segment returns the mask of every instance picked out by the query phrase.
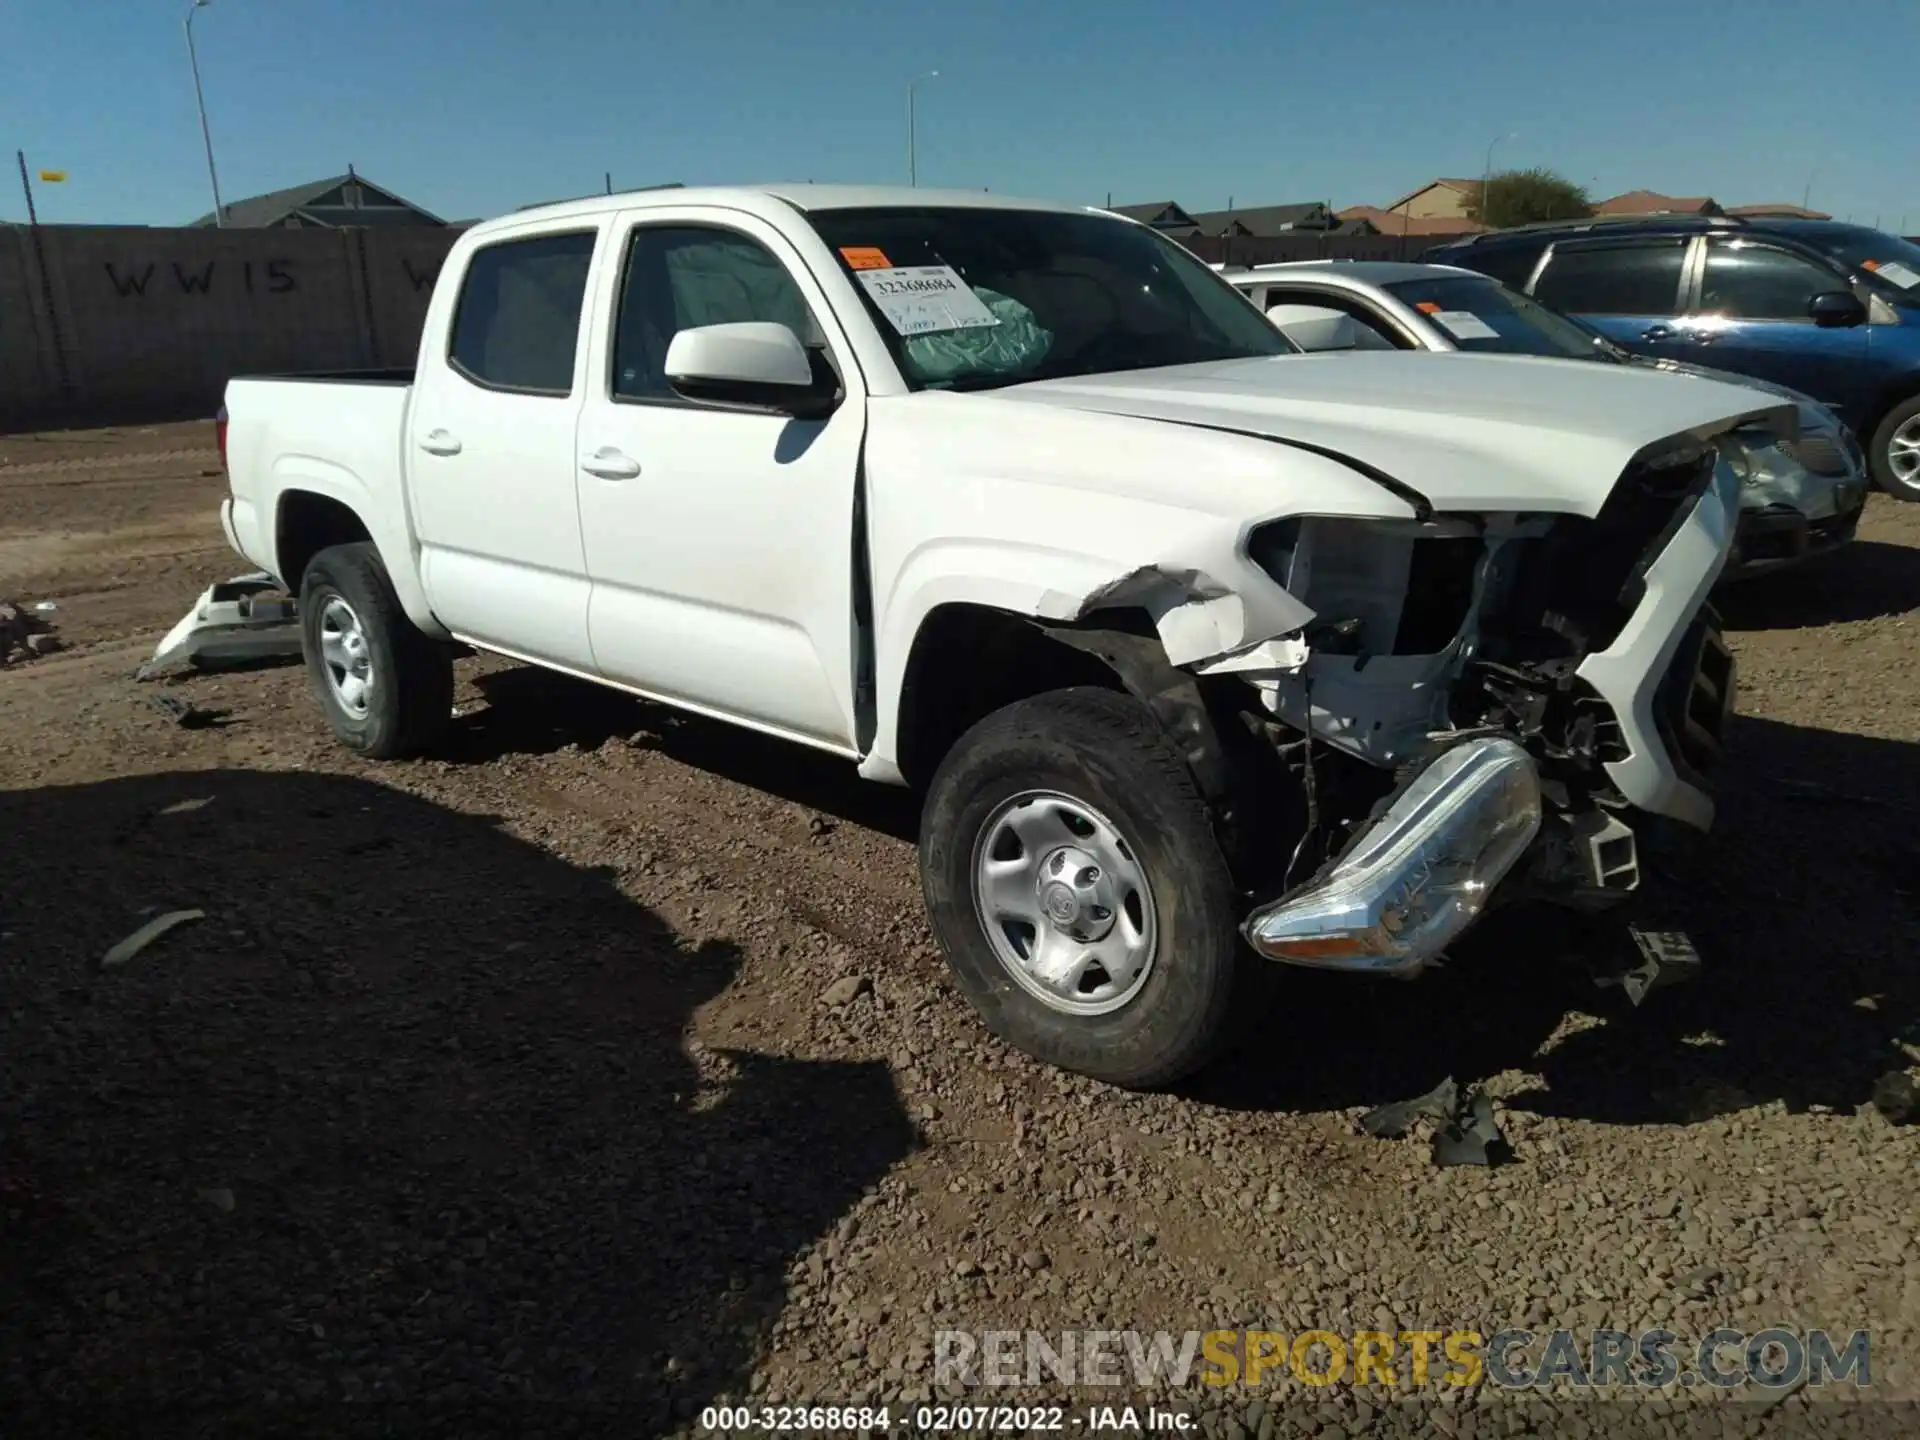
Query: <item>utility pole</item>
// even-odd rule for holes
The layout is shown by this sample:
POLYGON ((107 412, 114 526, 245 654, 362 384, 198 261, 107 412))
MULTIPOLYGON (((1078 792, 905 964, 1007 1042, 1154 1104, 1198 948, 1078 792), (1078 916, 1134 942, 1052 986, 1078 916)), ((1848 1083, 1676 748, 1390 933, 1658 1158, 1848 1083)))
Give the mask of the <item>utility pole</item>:
POLYGON ((193 34, 193 21, 198 10, 207 6, 212 0, 191 0, 185 15, 184 27, 189 55, 214 204, 214 221, 216 227, 224 227, 224 209, 221 202, 211 140, 193 34))
POLYGON ((30 227, 37 227, 37 216, 33 194, 23 150, 17 150, 16 154, 25 198, 30 227))
POLYGON ((940 71, 934 70, 909 81, 907 87, 907 142, 910 186, 917 186, 917 158, 915 124, 915 94, 917 86, 926 80, 938 78, 940 71))

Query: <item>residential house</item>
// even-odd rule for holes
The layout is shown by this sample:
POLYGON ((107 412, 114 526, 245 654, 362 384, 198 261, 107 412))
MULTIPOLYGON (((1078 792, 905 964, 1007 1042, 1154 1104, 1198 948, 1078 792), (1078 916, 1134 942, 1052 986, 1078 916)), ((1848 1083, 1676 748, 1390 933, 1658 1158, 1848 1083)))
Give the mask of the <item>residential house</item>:
POLYGON ((1200 230, 1193 217, 1174 201, 1165 201, 1107 207, 1114 213, 1138 221, 1175 238, 1187 237, 1199 234, 1200 230))
POLYGON ((1794 218, 1818 220, 1829 220, 1833 218, 1830 214, 1788 203, 1765 203, 1727 207, 1725 213, 1737 217, 1749 217, 1794 218))
POLYGON ((1334 231, 1341 222, 1323 202, 1304 203, 1233 208, 1219 211, 1193 212, 1191 217, 1202 235, 1219 237, 1268 237, 1300 231, 1334 231))
POLYGON ((1362 205, 1344 208, 1336 213, 1342 224, 1341 233, 1377 234, 1386 236, 1411 235, 1451 235, 1477 233, 1486 227, 1463 216, 1436 216, 1416 217, 1403 210, 1391 210, 1374 206, 1362 205), (1348 225, 1366 226, 1365 230, 1349 231, 1348 225))
MULTIPOLYGON (((224 224, 231 228, 340 228, 360 226, 445 227, 446 222, 419 206, 359 176, 350 165, 347 173, 264 195, 224 204, 224 224)), ((216 218, 210 212, 191 222, 191 227, 213 227, 216 218)))
MULTIPOLYGON (((1411 221, 1448 220, 1471 221, 1470 209, 1477 198, 1481 183, 1479 179, 1437 178, 1383 207, 1390 214, 1396 216, 1404 215, 1411 221)), ((1444 231, 1428 229, 1421 233, 1451 233, 1444 231)))
POLYGON ((1676 197, 1641 189, 1622 193, 1598 202, 1594 208, 1596 216, 1715 215, 1724 213, 1715 200, 1706 196, 1676 197))

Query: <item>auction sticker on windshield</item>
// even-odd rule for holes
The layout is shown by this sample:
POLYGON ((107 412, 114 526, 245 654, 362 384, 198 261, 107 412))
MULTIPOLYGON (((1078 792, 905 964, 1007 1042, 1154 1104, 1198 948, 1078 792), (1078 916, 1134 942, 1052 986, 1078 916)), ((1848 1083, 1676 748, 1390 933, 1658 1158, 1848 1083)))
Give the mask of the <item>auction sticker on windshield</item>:
POLYGON ((1000 322, 949 265, 855 270, 855 275, 890 324, 904 337, 937 332, 992 327, 1000 322))
POLYGON ((1431 313, 1431 318, 1458 340, 1474 340, 1499 339, 1498 333, 1473 312, 1461 310, 1438 310, 1431 313))
POLYGON ((1920 273, 1898 262, 1886 262, 1870 260, 1864 262, 1864 267, 1883 279, 1887 280, 1904 289, 1912 288, 1920 284, 1920 273))

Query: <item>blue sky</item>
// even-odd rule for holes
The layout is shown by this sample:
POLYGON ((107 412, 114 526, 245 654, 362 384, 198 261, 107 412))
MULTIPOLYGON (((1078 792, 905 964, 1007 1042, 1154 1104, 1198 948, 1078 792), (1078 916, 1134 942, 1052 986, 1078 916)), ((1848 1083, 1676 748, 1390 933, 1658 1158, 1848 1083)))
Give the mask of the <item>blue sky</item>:
MULTIPOLYGON (((223 192, 228 201, 345 170, 346 165, 449 218, 473 217, 615 184, 776 180, 905 181, 905 82, 936 67, 918 102, 920 182, 1115 204, 1174 197, 1191 208, 1307 200, 1383 204, 1435 175, 1478 175, 1494 135, 1498 166, 1548 164, 1601 196, 1641 186, 1735 203, 1802 198, 1835 213, 1920 231, 1920 5, 1913 0, 1581 0, 1287 0, 1224 0, 1190 5, 1148 0, 836 0, 215 0, 194 22, 223 192)), ((181 26, 186 0, 0 0, 0 147, 71 178, 37 191, 45 221, 179 223, 211 208, 181 26)), ((25 218, 10 166, 0 183, 0 220, 25 218)))

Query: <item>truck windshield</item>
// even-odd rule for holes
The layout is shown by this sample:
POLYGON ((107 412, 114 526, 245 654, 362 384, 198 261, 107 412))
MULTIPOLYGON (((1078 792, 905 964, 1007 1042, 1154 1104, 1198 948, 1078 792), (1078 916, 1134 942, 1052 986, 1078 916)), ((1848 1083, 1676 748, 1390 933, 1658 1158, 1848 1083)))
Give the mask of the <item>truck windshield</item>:
POLYGON ((1870 227, 1841 224, 1821 226, 1801 233, 1797 236, 1845 265, 1851 270, 1864 270, 1872 273, 1908 300, 1920 301, 1920 245, 1870 227))
POLYGON ((1492 280, 1460 276, 1439 276, 1389 283, 1383 288, 1421 313, 1462 351, 1584 359, 1612 359, 1596 335, 1535 301, 1492 280))
POLYGON ((1150 229, 1098 214, 962 207, 888 208, 813 211, 808 218, 844 266, 911 388, 974 390, 1038 380, 1297 353, 1249 302, 1189 252, 1150 229))

